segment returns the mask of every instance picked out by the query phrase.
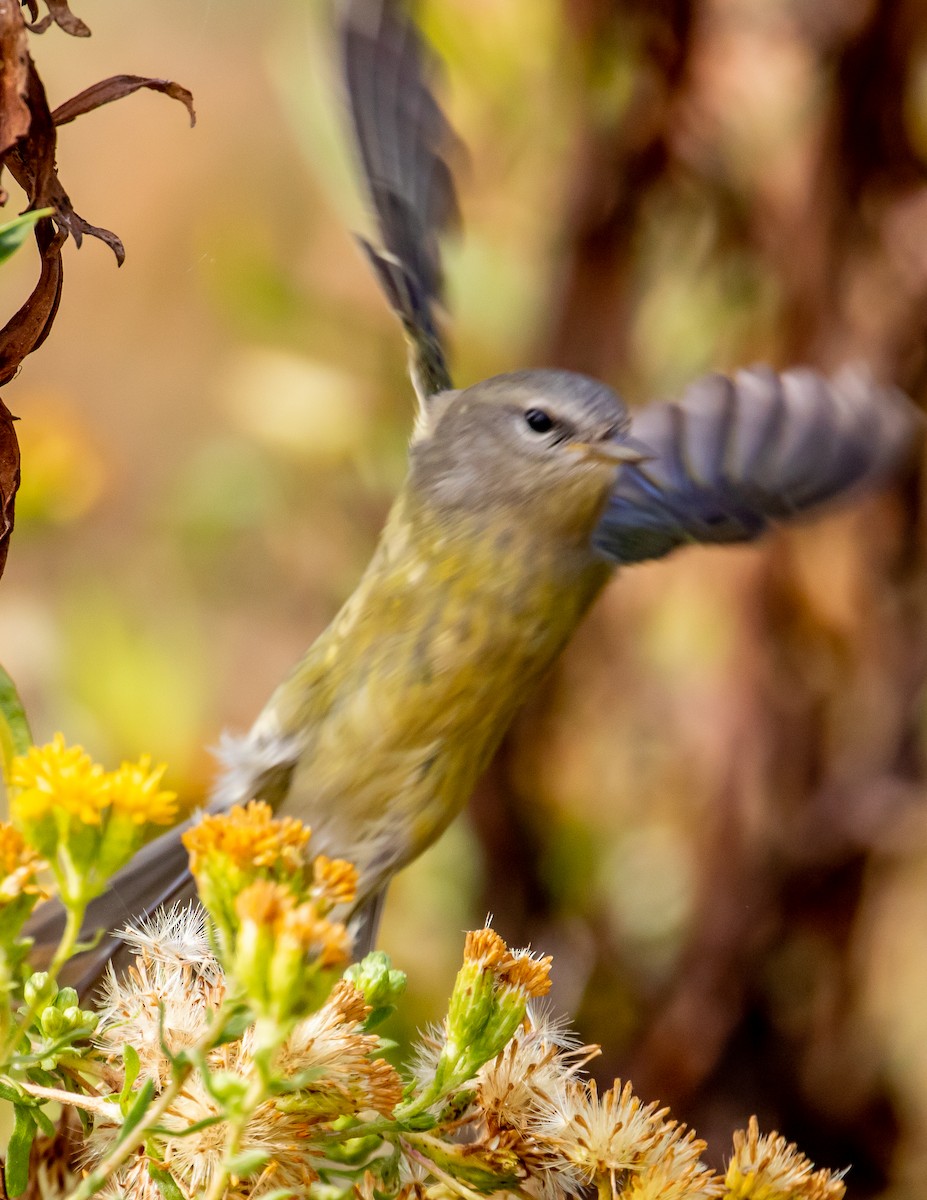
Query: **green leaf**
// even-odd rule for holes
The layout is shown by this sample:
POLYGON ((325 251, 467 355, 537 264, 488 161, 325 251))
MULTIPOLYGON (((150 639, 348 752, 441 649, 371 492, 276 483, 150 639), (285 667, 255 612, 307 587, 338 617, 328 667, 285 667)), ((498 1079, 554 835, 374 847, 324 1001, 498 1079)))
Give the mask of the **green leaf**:
POLYGON ((54 1123, 42 1107, 35 1107, 31 1110, 33 1116, 37 1123, 40 1132, 45 1136, 50 1138, 55 1136, 56 1131, 56 1127, 54 1123))
POLYGON ((4 1080, 0 1080, 0 1099, 14 1104, 26 1102, 28 1098, 17 1086, 4 1080))
POLYGON ((248 1178, 258 1173, 269 1163, 271 1155, 266 1151, 251 1149, 239 1153, 228 1158, 225 1165, 229 1173, 240 1178, 248 1178))
POLYGON ((49 208, 44 208, 27 212, 16 218, 0 226, 0 263, 6 260, 20 247, 31 230, 40 219, 53 215, 55 209, 49 208))
POLYGON ((31 1111, 17 1104, 14 1109, 14 1127, 8 1144, 5 1171, 6 1194, 10 1197, 17 1197, 25 1191, 29 1183, 29 1165, 31 1149, 37 1127, 35 1119, 31 1111))
POLYGON ((154 1081, 148 1078, 145 1082, 125 1116, 124 1124, 115 1144, 118 1145, 125 1141, 143 1119, 154 1095, 154 1081))
POLYGON ((140 1057, 134 1047, 127 1043, 123 1046, 124 1083, 119 1098, 120 1106, 124 1112, 140 1070, 140 1057))
MULTIPOLYGON (((5 670, 0 666, 0 754, 2 758, 3 777, 9 782, 12 759, 17 755, 26 753, 32 744, 32 738, 23 706, 12 680, 5 670)), ((0 239, 2 239, 2 231, 4 227, 0 227, 0 239)))
POLYGON ((185 1200, 184 1194, 168 1171, 157 1167, 149 1162, 148 1169, 149 1175, 165 1200, 185 1200))

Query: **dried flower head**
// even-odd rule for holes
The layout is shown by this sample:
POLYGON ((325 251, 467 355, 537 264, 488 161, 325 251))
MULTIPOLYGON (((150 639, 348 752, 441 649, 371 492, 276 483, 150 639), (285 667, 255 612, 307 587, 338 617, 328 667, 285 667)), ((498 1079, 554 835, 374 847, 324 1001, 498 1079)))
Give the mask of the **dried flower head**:
POLYGON ((362 1032, 362 1024, 370 1010, 359 990, 345 979, 337 983, 323 1006, 298 1024, 277 1055, 277 1065, 284 1077, 290 1078, 307 1072, 313 1075, 312 1081, 281 1103, 285 1107, 328 1119, 372 1109, 386 1116, 390 1116, 402 1097, 402 1082, 396 1070, 383 1059, 374 1057, 380 1049, 379 1038, 362 1032))
POLYGON ((756 1116, 750 1118, 747 1131, 737 1131, 734 1136, 734 1151, 725 1179, 729 1195, 736 1200, 842 1200, 845 1190, 842 1174, 823 1170, 815 1171, 812 1163, 797 1148, 775 1132, 765 1135, 760 1134, 756 1116))
POLYGON ((707 1145, 682 1125, 669 1121, 660 1124, 657 1134, 639 1167, 628 1173, 620 1193, 622 1200, 713 1200, 724 1193, 724 1181, 701 1160, 707 1145))
POLYGON ((600 1051, 597 1046, 585 1046, 574 1036, 568 1033, 564 1023, 553 1021, 547 1013, 529 1009, 526 1021, 500 1053, 480 1068, 476 1080, 476 1104, 491 1134, 510 1128, 525 1130, 530 1119, 538 1117, 567 1083, 576 1079, 583 1066, 600 1051))
POLYGON ((538 1143, 553 1154, 566 1160, 586 1184, 608 1182, 612 1195, 617 1195, 628 1171, 639 1167, 646 1162, 662 1130, 661 1121, 666 1110, 659 1110, 657 1102, 644 1106, 627 1082, 622 1089, 620 1081, 600 1096, 594 1081, 586 1083, 569 1081, 543 1108, 541 1117, 530 1125, 538 1143))
POLYGON ((173 1055, 194 1045, 202 1037, 225 992, 223 976, 206 940, 203 911, 193 905, 160 910, 140 926, 123 931, 125 942, 136 951, 135 961, 120 977, 111 965, 102 986, 97 1043, 115 1061, 125 1044, 133 1046, 139 1056, 142 1074, 160 1084, 170 1075, 170 1062, 164 1047, 173 1055))

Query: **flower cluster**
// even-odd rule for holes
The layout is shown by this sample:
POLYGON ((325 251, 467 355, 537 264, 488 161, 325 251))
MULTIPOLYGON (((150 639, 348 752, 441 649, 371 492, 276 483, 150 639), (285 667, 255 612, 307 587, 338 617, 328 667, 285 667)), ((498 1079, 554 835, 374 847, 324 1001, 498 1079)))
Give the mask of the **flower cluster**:
POLYGON ((177 794, 161 788, 165 765, 153 767, 149 755, 134 763, 125 762, 115 771, 107 772, 79 746, 68 746, 60 733, 46 746, 33 746, 13 759, 9 775, 11 820, 32 848, 50 864, 63 903, 81 906, 103 891, 112 875, 127 863, 156 827, 173 824, 177 817, 177 794))
POLYGON ((349 905, 356 893, 357 871, 349 862, 309 856, 310 829, 294 818, 275 818, 267 803, 253 802, 221 814, 207 815, 183 836, 201 899, 211 918, 219 960, 227 974, 236 981, 257 1014, 283 1030, 288 1022, 317 1007, 328 994, 337 975, 350 962, 350 939, 344 923, 330 918, 335 907, 349 905))
POLYGON ((350 863, 311 854, 311 831, 259 802, 204 817, 183 836, 203 907, 177 908, 123 934, 135 960, 121 976, 111 968, 95 1012, 55 975, 75 945, 85 906, 150 833, 175 818, 177 797, 160 786, 164 770, 145 757, 109 773, 59 736, 6 761, 14 826, 0 826, 0 990, 17 999, 0 1004, 0 1092, 15 1114, 5 1167, 6 1194, 15 1197, 38 1185, 47 1200, 88 1200, 96 1193, 127 1200, 246 1200, 311 1193, 322 1200, 474 1200, 478 1195, 566 1200, 591 1195, 608 1200, 843 1200, 843 1178, 818 1169, 778 1134, 761 1135, 755 1121, 737 1135, 726 1176, 717 1176, 702 1160, 704 1144, 656 1103, 644 1103, 626 1082, 601 1091, 584 1073, 597 1048, 582 1045, 538 1004, 550 989, 550 958, 511 949, 489 926, 469 933, 446 1015, 417 1047, 411 1069, 401 1074, 376 1030, 405 990, 405 976, 380 952, 350 966, 349 916, 357 894, 357 873, 350 863), (48 969, 24 978, 22 925, 40 895, 46 859, 66 910, 65 933, 48 969), (44 1107, 51 1102, 82 1119, 54 1124, 44 1107))
MULTIPOLYGON (((370 1009, 359 989, 344 979, 337 983, 320 1008, 298 1022, 278 1049, 274 1065, 275 1095, 265 1097, 248 1115, 237 1152, 253 1169, 245 1190, 250 1197, 281 1188, 305 1189, 317 1176, 324 1149, 311 1133, 344 1118, 369 1111, 389 1117, 402 1096, 399 1074, 379 1055, 380 1039, 363 1031, 370 1009)), ((177 1055, 207 1040, 226 995, 221 967, 210 949, 202 914, 194 908, 173 909, 162 921, 125 934, 137 957, 124 978, 111 971, 106 983, 97 1044, 111 1065, 114 1087, 123 1082, 119 1075, 126 1044, 138 1055, 140 1081, 152 1080, 158 1093, 164 1093, 176 1069, 177 1055)), ((190 1197, 210 1188, 221 1173, 229 1134, 227 1111, 230 1092, 253 1072, 256 1028, 248 1024, 241 1036, 210 1049, 160 1116, 160 1134, 128 1160, 109 1180, 109 1194, 156 1200, 161 1194, 149 1168, 155 1145, 158 1162, 190 1197)), ((121 1131, 119 1119, 97 1120, 87 1145, 92 1160, 104 1159, 121 1131)))

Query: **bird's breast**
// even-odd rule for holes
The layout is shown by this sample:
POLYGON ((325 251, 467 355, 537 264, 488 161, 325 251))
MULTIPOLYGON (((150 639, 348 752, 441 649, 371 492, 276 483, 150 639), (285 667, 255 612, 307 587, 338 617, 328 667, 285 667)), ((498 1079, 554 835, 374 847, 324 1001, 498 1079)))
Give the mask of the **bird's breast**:
POLYGON ((363 874, 387 873, 412 857, 439 834, 465 802, 516 711, 568 639, 610 571, 593 560, 584 547, 541 545, 506 528, 408 528, 392 521, 358 589, 297 671, 269 708, 283 737, 303 729, 303 747, 284 807, 310 821, 322 842, 318 848, 358 860, 363 874))

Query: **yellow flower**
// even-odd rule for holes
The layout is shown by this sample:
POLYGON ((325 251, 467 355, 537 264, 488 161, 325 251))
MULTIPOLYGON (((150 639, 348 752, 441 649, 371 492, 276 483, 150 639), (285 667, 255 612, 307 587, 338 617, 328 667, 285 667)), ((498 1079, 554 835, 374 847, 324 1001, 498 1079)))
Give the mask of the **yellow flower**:
POLYGON ((14 758, 11 771, 12 798, 11 811, 19 823, 34 823, 53 813, 70 815, 87 824, 101 824, 101 812, 110 804, 108 781, 102 767, 94 763, 81 746, 66 746, 62 733, 57 733, 51 743, 43 746, 31 746, 27 753, 14 758))
POLYGON ((206 815, 191 829, 183 835, 183 842, 190 855, 191 871, 197 875, 206 859, 218 855, 228 858, 235 867, 247 871, 255 867, 284 867, 292 870, 300 868, 304 862, 304 850, 312 831, 295 818, 275 818, 269 804, 253 800, 246 807, 236 806, 221 814, 206 815))
POLYGON ((108 777, 109 797, 114 812, 129 817, 137 826, 149 823, 159 825, 171 825, 176 820, 178 807, 176 792, 160 789, 160 784, 166 769, 165 763, 152 769, 150 755, 145 754, 135 763, 125 762, 108 777))
POLYGON ((283 885, 260 878, 240 893, 236 901, 236 912, 242 924, 253 923, 270 933, 277 948, 285 942, 288 948, 296 949, 302 957, 313 956, 324 966, 346 965, 350 959, 350 941, 345 926, 339 922, 333 922, 320 915, 314 903, 309 901, 297 905, 293 892, 283 885))
POLYGON ((509 951, 503 939, 491 927, 487 926, 478 930, 466 932, 464 956, 464 963, 472 963, 482 968, 494 970, 509 958, 509 951))
POLYGON ((322 916, 313 900, 300 902, 290 887, 276 881, 258 878, 240 892, 234 902, 237 928, 232 931, 228 952, 231 972, 242 986, 258 1012, 284 1023, 315 1009, 328 993, 335 979, 330 968, 343 968, 349 960, 350 941, 345 925, 322 916))
POLYGON ((39 894, 43 891, 35 882, 35 875, 48 864, 27 844, 20 833, 10 824, 0 821, 0 902, 5 902, 24 892, 39 894))
POLYGON ((143 756, 136 764, 124 763, 117 771, 107 773, 78 746, 67 746, 60 732, 46 746, 33 746, 11 764, 11 813, 14 821, 32 847, 46 858, 55 876, 63 902, 67 905, 83 905, 106 888, 109 879, 133 856, 149 834, 148 826, 172 823, 176 813, 176 794, 159 788, 165 767, 152 768, 150 756, 143 756))
POLYGON ((357 894, 358 872, 354 865, 342 859, 330 859, 320 853, 313 861, 313 881, 312 894, 326 907, 351 903, 357 894))

